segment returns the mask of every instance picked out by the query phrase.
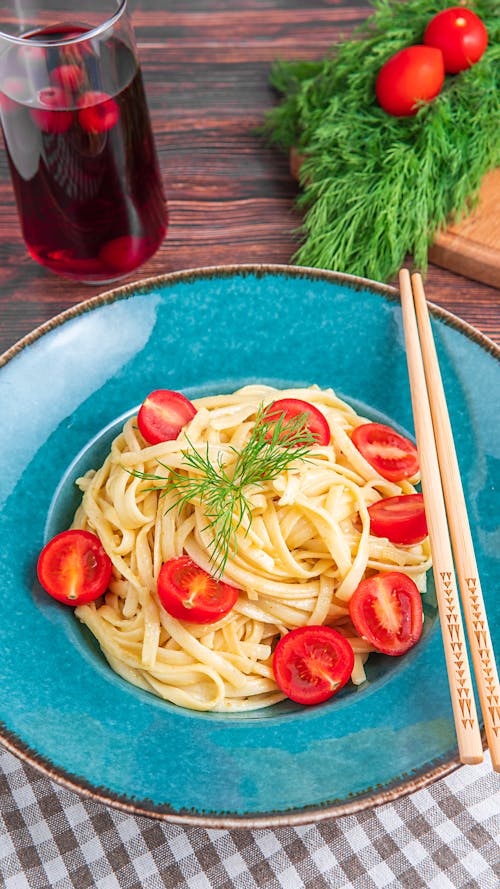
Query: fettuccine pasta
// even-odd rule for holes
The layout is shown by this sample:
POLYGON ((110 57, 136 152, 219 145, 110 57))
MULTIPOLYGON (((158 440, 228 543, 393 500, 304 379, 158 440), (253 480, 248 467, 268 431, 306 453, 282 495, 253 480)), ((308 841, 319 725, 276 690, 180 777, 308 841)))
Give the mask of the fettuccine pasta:
POLYGON ((431 559, 427 539, 413 546, 400 546, 371 534, 367 508, 378 499, 414 492, 418 478, 395 483, 382 479, 354 446, 349 434, 365 420, 330 390, 316 388, 281 390, 254 384, 232 394, 204 397, 194 402, 197 412, 176 440, 148 446, 139 434, 135 416, 126 422, 103 465, 77 481, 84 495, 72 527, 96 532, 113 563, 113 578, 105 597, 76 609, 76 614, 95 636, 111 667, 126 680, 177 705, 191 709, 233 712, 266 707, 284 698, 273 676, 272 653, 278 639, 292 628, 321 624, 333 626, 349 639, 356 656, 351 680, 357 685, 365 680, 364 664, 372 648, 357 635, 349 619, 349 600, 362 578, 381 571, 399 571, 409 575, 423 592, 431 559), (298 460, 273 480, 256 485, 246 492, 253 514, 242 522, 225 566, 223 580, 240 590, 237 603, 224 618, 210 625, 189 623, 170 616, 157 598, 156 581, 164 561, 186 554, 210 573, 212 533, 199 501, 177 507, 175 490, 166 492, 137 476, 144 474, 168 475, 168 467, 187 472, 184 453, 189 445, 228 467, 250 436, 258 408, 282 397, 300 398, 317 407, 326 417, 331 431, 331 444, 312 446, 307 460, 298 460))

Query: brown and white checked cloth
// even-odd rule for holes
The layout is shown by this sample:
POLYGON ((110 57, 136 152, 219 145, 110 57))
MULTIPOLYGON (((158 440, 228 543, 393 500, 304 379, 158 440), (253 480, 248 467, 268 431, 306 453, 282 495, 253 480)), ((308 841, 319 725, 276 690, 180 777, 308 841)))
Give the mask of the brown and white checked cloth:
POLYGON ((498 889, 500 885, 500 778, 492 772, 490 760, 477 767, 462 767, 444 779, 399 801, 354 815, 303 826, 272 829, 208 830, 128 815, 72 793, 0 748, 0 887, 7 889, 202 889, 381 889, 498 889))

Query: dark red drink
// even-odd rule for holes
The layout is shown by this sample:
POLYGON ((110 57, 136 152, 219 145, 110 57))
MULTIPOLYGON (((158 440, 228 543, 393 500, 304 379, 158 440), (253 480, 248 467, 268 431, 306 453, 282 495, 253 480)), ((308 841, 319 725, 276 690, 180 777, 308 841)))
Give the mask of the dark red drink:
POLYGON ((153 255, 166 234, 167 213, 140 70, 133 49, 113 35, 104 41, 61 44, 56 41, 82 34, 82 28, 59 28, 31 34, 3 56, 0 72, 0 110, 7 153, 25 241, 33 258, 55 272, 78 280, 100 282, 116 280, 139 266, 153 255), (47 45, 30 44, 30 39, 46 41, 47 45))

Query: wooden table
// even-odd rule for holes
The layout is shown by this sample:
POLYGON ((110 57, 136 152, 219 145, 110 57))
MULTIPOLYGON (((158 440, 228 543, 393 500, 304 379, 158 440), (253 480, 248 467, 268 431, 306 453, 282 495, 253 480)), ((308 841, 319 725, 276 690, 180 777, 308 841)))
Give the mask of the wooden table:
MULTIPOLYGON (((311 59, 323 56, 333 41, 345 36, 368 15, 368 7, 365 2, 314 0, 235 0, 230 4, 215 0, 138 0, 130 4, 170 211, 169 233, 157 255, 127 280, 182 269, 208 265, 253 262, 288 263, 296 245, 294 231, 300 221, 293 204, 298 191, 285 157, 263 143, 255 130, 277 99, 268 82, 271 61, 278 57, 311 59)), ((0 153, 0 353, 52 315, 97 293, 100 289, 67 281, 43 269, 28 256, 22 240, 4 151, 0 153)), ((500 343, 500 291, 431 266, 427 286, 428 298, 455 313, 500 343)))

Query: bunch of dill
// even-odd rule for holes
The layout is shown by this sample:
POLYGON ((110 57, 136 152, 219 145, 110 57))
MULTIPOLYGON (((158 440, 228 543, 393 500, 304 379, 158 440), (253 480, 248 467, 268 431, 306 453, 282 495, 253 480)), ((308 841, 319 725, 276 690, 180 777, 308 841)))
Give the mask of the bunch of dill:
POLYGON ((278 107, 269 112, 264 127, 264 136, 288 152, 293 148, 304 158, 299 172, 302 189, 297 204, 304 213, 301 245, 291 260, 302 265, 333 269, 382 281, 390 280, 411 253, 416 267, 426 272, 428 247, 450 219, 471 211, 484 173, 500 164, 500 10, 497 0, 476 0, 473 8, 488 30, 489 45, 481 61, 457 75, 448 75, 438 98, 420 107, 415 117, 393 117, 382 110, 375 97, 375 80, 383 63, 402 48, 423 42, 424 30, 431 17, 450 4, 439 0, 374 0, 374 12, 350 41, 332 47, 331 55, 317 62, 275 62, 270 80, 283 97, 278 107))

